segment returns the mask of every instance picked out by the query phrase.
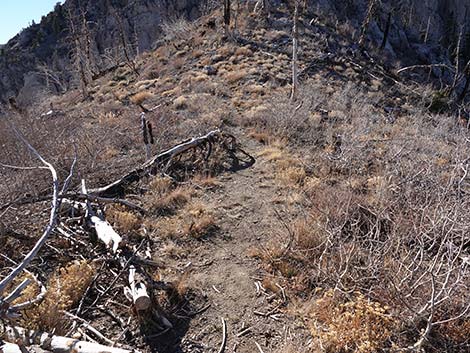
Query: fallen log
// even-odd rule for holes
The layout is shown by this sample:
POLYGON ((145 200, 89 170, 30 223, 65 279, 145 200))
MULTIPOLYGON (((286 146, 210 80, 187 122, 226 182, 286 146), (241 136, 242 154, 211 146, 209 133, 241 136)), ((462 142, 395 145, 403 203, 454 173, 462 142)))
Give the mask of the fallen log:
POLYGON ((0 347, 0 351, 4 353, 24 353, 24 347, 38 345, 41 349, 55 353, 125 353, 138 352, 134 350, 128 350, 84 341, 80 341, 76 339, 30 330, 19 327, 14 327, 6 326, 3 331, 2 338, 5 342, 0 347))
POLYGON ((163 162, 171 161, 176 156, 190 149, 212 142, 215 138, 221 134, 220 130, 214 130, 201 137, 193 138, 183 142, 155 156, 147 161, 139 167, 131 171, 119 179, 105 186, 89 190, 89 193, 102 196, 107 195, 115 195, 122 194, 126 186, 138 181, 151 170, 163 162))

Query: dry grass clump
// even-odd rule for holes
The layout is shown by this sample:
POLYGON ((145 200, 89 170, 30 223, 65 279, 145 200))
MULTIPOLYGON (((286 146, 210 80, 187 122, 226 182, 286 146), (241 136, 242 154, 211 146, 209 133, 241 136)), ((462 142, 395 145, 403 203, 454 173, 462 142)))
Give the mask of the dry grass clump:
POLYGON ((183 206, 190 200, 194 190, 188 187, 177 187, 166 194, 162 196, 158 195, 154 195, 151 203, 151 207, 154 212, 161 213, 172 213, 177 209, 183 206))
MULTIPOLYGON (((155 224, 154 227, 158 235, 165 239, 181 239, 188 236, 195 239, 200 239, 213 233, 217 228, 215 219, 211 212, 201 203, 196 202, 187 204, 175 215, 159 219, 155 224)), ((169 251, 175 252, 170 247, 169 251)))
POLYGON ((398 323, 396 319, 389 314, 389 308, 377 302, 368 300, 364 295, 358 294, 353 298, 349 300, 342 300, 335 294, 333 290, 327 290, 322 297, 316 300, 311 308, 309 313, 313 321, 311 324, 312 335, 317 338, 326 352, 344 352, 373 353, 390 346, 390 340, 398 323))
POLYGON ((319 221, 308 218, 300 217, 293 221, 292 227, 292 231, 294 236, 296 249, 314 251, 318 254, 323 250, 325 243, 327 239, 323 228, 319 221))
POLYGON ((305 179, 307 175, 306 170, 302 167, 289 167, 284 169, 279 172, 278 177, 284 184, 291 185, 301 185, 305 179))
POLYGON ((224 46, 217 49, 217 54, 221 56, 226 58, 227 57, 231 56, 234 50, 235 49, 231 46, 227 45, 224 46))
POLYGON ((45 297, 39 304, 25 311, 24 316, 24 325, 31 329, 36 329, 47 332, 55 332, 57 334, 65 334, 66 322, 63 312, 69 310, 75 306, 81 299, 96 273, 96 269, 93 265, 86 261, 81 261, 70 264, 66 267, 60 269, 51 276, 46 286, 47 290, 45 297))
POLYGON ((181 96, 177 98, 173 101, 173 103, 174 107, 179 110, 181 110, 187 108, 188 104, 188 100, 186 97, 182 96, 181 96))
POLYGON ((296 158, 289 150, 284 147, 282 141, 272 141, 272 143, 261 151, 258 155, 265 158, 269 162, 275 163, 276 167, 276 177, 280 182, 282 186, 301 186, 307 177, 307 172, 300 159, 296 158))
POLYGON ((130 97, 131 102, 137 105, 140 105, 153 96, 150 92, 146 91, 141 91, 143 92, 139 92, 130 97))
POLYGON ((287 278, 291 278, 297 275, 298 273, 297 269, 291 258, 291 254, 288 250, 285 245, 282 245, 283 241, 275 239, 262 246, 253 247, 249 249, 247 255, 250 257, 256 258, 260 260, 269 272, 278 274, 287 278))
POLYGON ((235 54, 235 55, 243 57, 249 57, 253 55, 253 54, 252 50, 248 47, 244 46, 246 47, 240 47, 236 49, 235 54))
POLYGON ((186 224, 184 229, 184 233, 196 239, 200 239, 206 236, 211 233, 217 228, 215 220, 213 216, 209 215, 203 215, 203 216, 196 218, 191 222, 186 224))
POLYGON ((196 239, 200 239, 213 233, 217 228, 216 222, 214 217, 204 204, 198 202, 194 202, 196 203, 189 204, 185 209, 182 216, 185 221, 184 230, 184 234, 196 239))
POLYGON ((172 181, 170 178, 166 177, 157 176, 153 178, 149 184, 149 190, 153 193, 158 195, 162 195, 166 193, 171 189, 172 185, 172 181))
POLYGON ((117 227, 120 232, 125 234, 139 229, 141 224, 141 219, 137 216, 131 212, 127 211, 120 207, 112 206, 106 210, 107 219, 114 225, 117 227))
POLYGON ((228 72, 225 75, 225 77, 226 81, 230 84, 234 84, 248 76, 248 72, 247 71, 242 69, 243 70, 239 70, 228 72))

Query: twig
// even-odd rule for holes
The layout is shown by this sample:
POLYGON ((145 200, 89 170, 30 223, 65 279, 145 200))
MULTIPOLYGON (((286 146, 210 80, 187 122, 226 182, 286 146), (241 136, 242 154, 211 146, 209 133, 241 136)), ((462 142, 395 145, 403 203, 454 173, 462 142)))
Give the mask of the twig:
POLYGON ((239 332, 236 336, 236 337, 240 337, 247 333, 251 331, 252 328, 250 327, 247 328, 239 332))
POLYGON ((262 349, 258 343, 256 341, 255 344, 260 353, 264 353, 262 349))
POLYGON ((223 334, 222 341, 220 347, 218 351, 218 353, 223 353, 225 349, 227 337, 227 329, 225 320, 222 316, 221 318, 222 324, 222 336, 223 334))
POLYGON ((115 342, 107 338, 100 332, 95 328, 89 324, 86 320, 71 313, 66 311, 62 311, 65 315, 70 317, 81 322, 82 322, 84 328, 88 330, 94 334, 97 337, 104 342, 113 346, 115 345, 115 342))

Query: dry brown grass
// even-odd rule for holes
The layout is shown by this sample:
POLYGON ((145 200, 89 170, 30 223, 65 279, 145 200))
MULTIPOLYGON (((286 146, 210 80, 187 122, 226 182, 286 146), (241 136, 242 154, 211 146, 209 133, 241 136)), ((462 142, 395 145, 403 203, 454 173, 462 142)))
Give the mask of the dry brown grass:
POLYGON ((140 105, 150 98, 154 97, 153 96, 150 92, 146 91, 141 91, 143 92, 139 92, 130 97, 131 102, 137 105, 140 105))
POLYGON ((158 195, 153 196, 153 200, 151 202, 151 206, 153 211, 159 213, 170 213, 183 206, 190 200, 194 190, 188 187, 182 186, 184 187, 178 187, 172 190, 168 193, 162 196, 158 195))
POLYGON ((249 57, 253 55, 253 54, 252 50, 248 47, 240 47, 236 49, 235 54, 235 55, 243 57, 249 57))
POLYGON ((299 217, 299 218, 293 221, 292 228, 295 240, 295 248, 303 250, 315 250, 319 255, 323 249, 325 242, 327 239, 324 229, 318 220, 314 220, 310 218, 299 217))
POLYGON ((120 207, 112 206, 107 209, 106 212, 107 218, 121 233, 125 234, 133 231, 137 231, 140 227, 141 223, 142 223, 140 218, 131 212, 127 211, 120 207))
POLYGON ((184 229, 184 233, 196 239, 200 239, 208 235, 216 229, 216 223, 214 217, 210 215, 204 215, 194 219, 194 220, 186 224, 184 229))
POLYGON ((262 150, 258 155, 259 156, 276 165, 275 174, 281 186, 287 187, 298 186, 302 186, 308 175, 302 163, 302 161, 286 148, 282 140, 271 140, 271 143, 262 150))
POLYGON ((96 267, 85 261, 81 261, 70 264, 66 267, 60 269, 51 276, 46 286, 47 292, 43 300, 37 305, 27 310, 24 314, 24 325, 31 329, 38 329, 44 332, 54 332, 57 334, 64 334, 67 325, 63 312, 71 309, 80 301, 84 293, 91 282, 96 272, 96 267))
POLYGON ((196 174, 191 180, 191 182, 199 187, 201 187, 205 189, 213 189, 221 185, 221 183, 216 179, 218 178, 205 174, 196 174))
POLYGON ((200 239, 211 235, 217 228, 216 221, 212 213, 204 204, 197 202, 193 202, 185 205, 177 214, 159 219, 153 227, 159 236, 166 239, 181 239, 185 237, 190 237, 196 239, 200 239))
POLYGON ((166 193, 171 189, 172 185, 172 181, 170 178, 166 177, 157 176, 153 178, 152 179, 149 184, 149 190, 153 193, 158 195, 162 195, 166 193))
POLYGON ((247 71, 242 69, 242 70, 233 71, 229 72, 226 73, 225 76, 226 81, 230 84, 234 84, 247 77, 248 76, 248 72, 247 71))
POLYGON ((188 100, 186 97, 182 96, 181 96, 177 98, 173 101, 173 103, 174 107, 179 110, 186 109, 188 106, 189 101, 188 100))

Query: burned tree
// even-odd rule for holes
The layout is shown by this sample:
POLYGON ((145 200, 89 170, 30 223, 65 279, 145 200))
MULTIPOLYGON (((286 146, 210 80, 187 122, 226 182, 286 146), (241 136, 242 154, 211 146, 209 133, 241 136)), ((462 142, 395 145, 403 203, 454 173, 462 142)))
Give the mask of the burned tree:
POLYGON ((298 85, 298 18, 299 0, 295 0, 295 4, 293 20, 292 41, 292 79, 291 100, 295 101, 297 95, 298 85))
POLYGON ((225 35, 229 35, 230 30, 231 12, 231 0, 224 0, 224 25, 225 35))
POLYGON ((360 37, 358 43, 362 47, 365 43, 365 41, 370 22, 374 16, 379 1, 377 0, 369 0, 366 15, 361 26, 361 32, 360 37))

